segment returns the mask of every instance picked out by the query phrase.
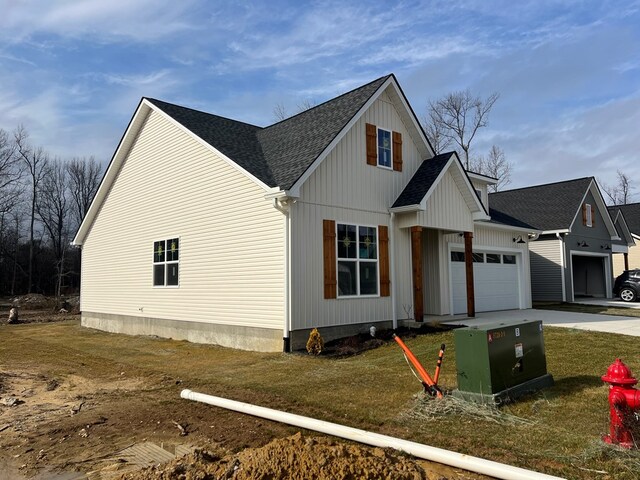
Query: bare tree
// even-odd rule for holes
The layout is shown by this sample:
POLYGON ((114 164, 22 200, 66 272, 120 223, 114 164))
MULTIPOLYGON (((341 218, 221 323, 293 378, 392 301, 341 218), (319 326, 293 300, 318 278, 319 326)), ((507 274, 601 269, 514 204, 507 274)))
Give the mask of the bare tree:
POLYGON ((602 188, 607 196, 608 196, 613 205, 623 205, 630 202, 632 195, 632 190, 636 189, 636 188, 629 176, 617 169, 617 184, 609 185, 602 183, 602 188))
POLYGON ((496 192, 500 190, 511 182, 511 173, 513 165, 507 161, 503 150, 494 144, 486 157, 480 157, 472 161, 471 169, 481 174, 498 179, 497 183, 489 187, 491 192, 496 192))
POLYGON ((93 156, 80 158, 75 157, 65 165, 68 176, 68 182, 72 203, 73 216, 77 229, 87 212, 100 184, 102 171, 100 164, 99 164, 93 156))
POLYGON ((451 144, 451 138, 445 135, 445 129, 442 123, 438 122, 434 111, 431 109, 423 120, 423 127, 430 143, 433 148, 436 155, 444 152, 451 144))
POLYGON ((39 194, 36 206, 36 211, 50 238, 54 256, 57 276, 56 287, 56 296, 59 296, 65 269, 65 256, 69 242, 70 230, 69 226, 71 201, 67 176, 67 167, 61 160, 55 159, 46 165, 44 172, 45 174, 39 187, 39 194))
MULTIPOLYGON (((277 103, 274 107, 272 111, 275 121, 278 122, 286 119, 290 117, 289 113, 283 103, 277 103)), ((309 99, 305 99, 297 104, 297 109, 296 114, 303 112, 316 106, 318 104, 314 101, 309 99)))
POLYGON ((275 121, 278 122, 284 120, 289 116, 287 112, 286 107, 281 103, 277 103, 274 107, 272 111, 275 121))
POLYGON ((49 160, 48 155, 41 147, 35 148, 30 145, 28 141, 28 131, 21 125, 14 131, 14 138, 17 154, 26 168, 30 183, 31 191, 31 204, 29 248, 28 283, 28 293, 32 293, 33 283, 34 232, 35 228, 37 198, 39 187, 45 175, 47 165, 49 160))
POLYGON ((471 144, 479 129, 486 126, 489 113, 499 97, 498 93, 493 93, 484 100, 474 95, 468 90, 451 93, 438 100, 429 103, 429 121, 435 125, 439 132, 452 143, 456 144, 461 151, 463 163, 468 170, 470 166, 470 150, 471 144))
POLYGON ((13 208, 16 203, 21 192, 20 181, 23 171, 20 167, 19 158, 16 154, 16 144, 5 130, 0 129, 0 214, 6 213, 13 208))

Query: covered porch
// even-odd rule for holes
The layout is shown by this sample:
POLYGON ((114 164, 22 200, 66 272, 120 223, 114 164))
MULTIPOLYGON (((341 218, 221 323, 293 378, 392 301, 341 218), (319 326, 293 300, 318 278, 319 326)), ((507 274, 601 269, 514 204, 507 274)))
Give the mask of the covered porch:
POLYGON ((454 234, 464 240, 464 261, 465 265, 467 316, 475 317, 475 303, 473 269, 473 234, 475 221, 489 218, 456 154, 452 152, 425 160, 390 210, 395 216, 396 228, 409 232, 411 257, 411 271, 397 272, 403 275, 411 275, 412 301, 412 316, 415 321, 423 322, 425 315, 450 315, 452 311, 452 293, 450 269, 450 254, 446 236, 454 234))

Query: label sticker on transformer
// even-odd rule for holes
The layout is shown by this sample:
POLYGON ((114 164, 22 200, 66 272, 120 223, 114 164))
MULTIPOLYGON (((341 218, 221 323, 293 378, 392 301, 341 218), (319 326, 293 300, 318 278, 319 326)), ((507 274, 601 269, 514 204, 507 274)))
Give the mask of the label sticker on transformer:
POLYGON ((515 344, 515 357, 518 358, 523 358, 523 344, 521 343, 517 343, 519 344, 515 344))
POLYGON ((520 330, 517 326, 515 329, 515 336, 518 337, 520 336, 520 330))

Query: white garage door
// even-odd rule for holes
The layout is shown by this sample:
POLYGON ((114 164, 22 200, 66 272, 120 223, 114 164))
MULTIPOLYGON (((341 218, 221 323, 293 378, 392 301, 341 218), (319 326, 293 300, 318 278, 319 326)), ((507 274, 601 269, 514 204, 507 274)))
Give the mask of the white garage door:
MULTIPOLYGON (((474 275, 475 307, 477 312, 516 309, 520 308, 520 285, 516 255, 507 253, 487 252, 474 252, 474 275)), ((451 268, 453 307, 453 314, 467 313, 466 280, 464 257, 464 252, 452 251, 450 261, 451 268)))

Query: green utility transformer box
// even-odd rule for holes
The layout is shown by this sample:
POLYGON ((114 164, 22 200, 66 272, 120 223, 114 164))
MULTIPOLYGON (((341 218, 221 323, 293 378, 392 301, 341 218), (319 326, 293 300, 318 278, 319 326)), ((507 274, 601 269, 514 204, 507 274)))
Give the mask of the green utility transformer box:
POLYGON ((452 392, 455 396, 480 403, 500 404, 511 401, 524 394, 553 385, 553 377, 547 373, 542 321, 519 320, 502 322, 457 329, 454 334, 456 353, 458 390, 452 392))

